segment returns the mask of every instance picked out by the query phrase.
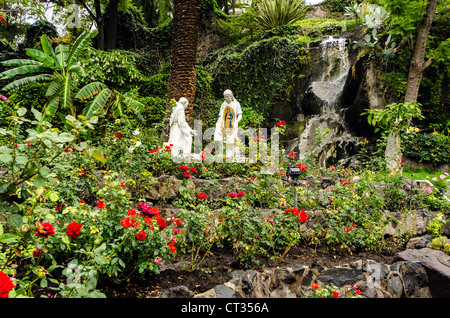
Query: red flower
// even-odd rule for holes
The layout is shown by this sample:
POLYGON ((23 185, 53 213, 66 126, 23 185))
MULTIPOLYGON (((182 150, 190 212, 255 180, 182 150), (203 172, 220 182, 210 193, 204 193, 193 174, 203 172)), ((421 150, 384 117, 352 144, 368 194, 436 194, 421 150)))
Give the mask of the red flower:
POLYGON ((81 203, 85 203, 85 200, 83 199, 79 199, 78 202, 81 203))
POLYGON ((180 233, 180 229, 173 229, 173 233, 175 234, 180 233))
POLYGON ((132 224, 130 218, 125 218, 121 220, 121 225, 125 228, 129 228, 132 224))
POLYGON ((176 251, 176 246, 173 245, 173 243, 171 243, 168 245, 172 253, 175 253, 176 251))
POLYGON ((123 137, 124 136, 120 133, 117 133, 116 136, 119 140, 122 136, 123 137))
POLYGON ((350 228, 346 228, 348 229, 345 229, 345 231, 348 235, 351 231, 350 228))
POLYGON ((188 167, 183 165, 181 165, 180 164, 179 169, 183 171, 187 171, 188 169, 188 167))
POLYGON ((141 230, 136 233, 136 237, 138 240, 142 240, 146 238, 146 232, 143 231, 141 230))
POLYGON ((168 217, 167 221, 171 221, 176 222, 177 226, 180 226, 181 222, 182 221, 178 218, 173 217, 169 218, 168 217))
POLYGON ((314 283, 310 286, 314 289, 319 289, 320 287, 318 283, 314 283))
POLYGON ((39 255, 44 253, 45 252, 41 249, 37 249, 33 251, 33 257, 35 258, 39 256, 39 255))
POLYGON ((300 213, 300 222, 304 223, 305 222, 307 221, 307 213, 305 211, 301 210, 300 213))
POLYGON ((277 125, 279 127, 286 124, 287 123, 283 120, 279 122, 275 125, 277 125))
POLYGON ((273 222, 270 218, 266 217, 265 220, 266 221, 273 225, 273 222))
POLYGON ((199 193, 197 197, 199 198, 197 199, 205 200, 207 197, 206 193, 202 192, 200 193, 199 193))
POLYGON ((197 173, 197 169, 194 167, 190 167, 189 170, 193 173, 197 173))
POLYGON ((291 152, 289 153, 289 157, 296 158, 297 156, 295 153, 291 152))
POLYGON ((36 226, 37 228, 37 233, 34 235, 38 236, 43 237, 53 236, 55 232, 54 230, 55 230, 53 226, 49 223, 45 222, 44 223, 38 222, 36 226))
POLYGON ((183 175, 184 178, 190 178, 191 174, 187 171, 185 171, 183 175))
POLYGON ((359 295, 360 293, 361 295, 362 291, 357 289, 356 288, 355 293, 359 295))
POLYGON ((104 198, 100 198, 102 199, 99 199, 97 203, 97 207, 100 209, 105 208, 106 206, 105 202, 103 202, 104 198))
POLYGON ((238 195, 234 192, 230 192, 229 195, 231 198, 234 198, 238 195))
POLYGON ((333 296, 336 298, 340 297, 339 296, 339 292, 335 291, 333 291, 333 296))
POLYGON ((8 277, 7 273, 6 275, 3 271, 0 271, 0 298, 8 298, 8 296, 9 292, 16 286, 12 283, 12 280, 8 277))
POLYGON ((162 231, 163 230, 164 230, 166 226, 166 223, 164 218, 162 217, 157 216, 156 218, 158 225, 162 231))
POLYGON ((243 191, 241 191, 237 193, 237 197, 243 197, 245 194, 245 192, 243 191))
POLYGON ((80 230, 82 226, 82 224, 79 224, 75 222, 72 222, 68 224, 66 233, 69 237, 74 238, 78 237, 80 234, 80 230))
POLYGON ((0 14, 0 23, 5 24, 7 23, 6 19, 2 16, 0 14))
POLYGON ((120 184, 121 187, 125 188, 126 186, 124 184, 120 184))

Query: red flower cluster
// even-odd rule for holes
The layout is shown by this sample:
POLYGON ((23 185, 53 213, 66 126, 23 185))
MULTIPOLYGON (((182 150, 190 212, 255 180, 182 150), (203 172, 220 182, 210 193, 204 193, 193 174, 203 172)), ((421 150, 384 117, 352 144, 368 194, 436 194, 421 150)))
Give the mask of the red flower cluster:
POLYGON ((289 157, 294 158, 298 157, 297 156, 295 153, 291 152, 289 153, 289 157))
POLYGON ((158 149, 151 150, 150 153, 154 153, 159 151, 161 148, 159 147, 156 148, 158 149))
POLYGON ((184 178, 190 178, 191 176, 191 172, 193 173, 197 173, 197 169, 194 167, 189 167, 184 165, 180 165, 179 168, 180 170, 184 172, 183 175, 184 178), (189 170, 191 171, 188 171, 189 170))
POLYGON ((207 197, 206 193, 202 192, 200 193, 199 193, 197 197, 199 198, 197 199, 205 200, 207 197))
POLYGON ((344 180, 339 183, 342 185, 350 184, 353 182, 347 179, 344 180))
POLYGON ((0 271, 0 298, 8 298, 8 296, 9 292, 16 286, 12 283, 12 281, 8 276, 7 274, 2 271, 0 271))
POLYGON ((116 137, 119 139, 123 137, 123 134, 119 133, 118 134, 117 132, 116 137))
POLYGON ((45 223, 37 222, 36 226, 37 232, 35 235, 40 237, 44 237, 53 236, 55 232, 55 230, 54 228, 50 223, 44 222, 45 223))
POLYGON ((286 124, 287 123, 283 120, 279 122, 275 125, 277 125, 279 127, 286 124))
POLYGON ((69 237, 74 238, 78 237, 80 235, 80 231, 82 226, 82 224, 79 224, 75 222, 72 222, 68 224, 66 233, 69 237))
POLYGON ((268 222, 273 225, 273 221, 268 217, 267 216, 264 220, 267 222, 268 222))
POLYGON ((231 192, 229 193, 229 197, 233 198, 237 197, 239 198, 245 196, 245 192, 243 191, 241 191, 237 193, 233 192, 231 192))
POLYGON ((0 23, 5 24, 7 23, 6 19, 2 16, 0 14, 0 23))
POLYGON ((104 200, 104 198, 100 198, 97 202, 97 208, 102 209, 106 207, 106 203, 102 200, 104 200))
POLYGON ((310 167, 305 165, 304 166, 300 164, 295 164, 296 167, 298 167, 303 171, 304 171, 310 167))
MULTIPOLYGON (((159 216, 159 212, 157 208, 155 207, 150 206, 142 202, 141 201, 138 205, 139 209, 141 209, 142 213, 147 216, 153 217, 154 216, 159 216)), ((139 212, 135 210, 131 210, 138 214, 133 214, 135 215, 139 215, 139 212)), ((130 211, 129 209, 128 211, 130 211)))
POLYGON ((295 216, 299 216, 300 222, 305 223, 307 220, 307 213, 303 210, 299 211, 297 208, 293 208, 293 209, 288 208, 285 212, 286 213, 291 213, 295 216))

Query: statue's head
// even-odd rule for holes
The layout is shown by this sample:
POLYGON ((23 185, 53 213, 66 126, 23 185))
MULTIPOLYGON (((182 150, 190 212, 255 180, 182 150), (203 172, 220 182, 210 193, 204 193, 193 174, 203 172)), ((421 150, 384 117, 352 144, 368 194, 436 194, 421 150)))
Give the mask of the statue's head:
POLYGON ((183 105, 184 107, 185 108, 186 108, 188 104, 188 100, 184 97, 182 97, 179 99, 179 103, 183 105))
POLYGON ((233 94, 231 90, 228 89, 224 91, 224 96, 225 100, 229 103, 234 100, 233 94))

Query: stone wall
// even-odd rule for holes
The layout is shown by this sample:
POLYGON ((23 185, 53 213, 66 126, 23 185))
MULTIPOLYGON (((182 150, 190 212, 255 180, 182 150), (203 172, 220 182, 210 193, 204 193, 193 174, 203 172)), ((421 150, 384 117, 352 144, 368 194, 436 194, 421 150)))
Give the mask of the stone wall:
POLYGON ((364 259, 348 264, 331 268, 325 268, 317 261, 310 266, 298 265, 290 267, 266 269, 262 271, 248 270, 237 270, 230 272, 228 281, 200 294, 195 295, 184 286, 171 288, 163 292, 160 298, 300 298, 311 292, 311 285, 316 282, 321 286, 335 285, 337 290, 342 298, 357 285, 363 298, 417 298, 450 297, 450 257, 442 252, 425 248, 420 249, 409 249, 399 254, 399 260, 391 264, 381 264, 369 259, 364 259))

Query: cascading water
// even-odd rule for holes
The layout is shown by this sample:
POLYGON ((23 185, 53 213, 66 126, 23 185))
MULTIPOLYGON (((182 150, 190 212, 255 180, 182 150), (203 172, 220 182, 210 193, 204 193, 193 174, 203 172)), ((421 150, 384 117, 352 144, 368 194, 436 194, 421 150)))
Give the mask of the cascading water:
POLYGON ((304 129, 299 138, 299 156, 300 160, 304 160, 307 155, 313 151, 314 156, 319 156, 319 162, 323 167, 329 157, 339 157, 336 153, 339 144, 343 144, 354 141, 354 137, 352 137, 348 134, 342 112, 340 101, 349 71, 350 66, 347 42, 346 38, 336 38, 330 37, 321 42, 317 49, 321 51, 316 56, 315 67, 317 70, 312 77, 309 89, 309 93, 313 95, 315 102, 319 104, 316 108, 316 113, 306 117, 304 129), (312 149, 318 136, 321 138, 321 147, 312 149))

